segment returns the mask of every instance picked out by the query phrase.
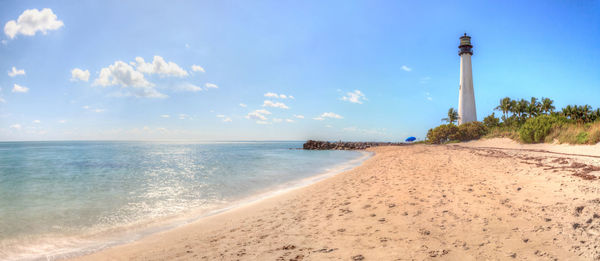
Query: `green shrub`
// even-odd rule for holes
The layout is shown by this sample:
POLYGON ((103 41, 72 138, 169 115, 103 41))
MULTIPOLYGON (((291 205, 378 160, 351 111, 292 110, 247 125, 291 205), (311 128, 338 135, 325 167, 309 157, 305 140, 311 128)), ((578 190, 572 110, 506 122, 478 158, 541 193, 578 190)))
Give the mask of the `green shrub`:
POLYGON ((495 118, 495 113, 492 113, 492 114, 484 118, 483 123, 484 124, 486 128, 490 129, 496 127, 498 127, 500 124, 500 119, 496 117, 495 118))
POLYGON ((510 117, 506 119, 505 118, 501 125, 505 128, 507 128, 517 130, 522 126, 524 122, 522 119, 515 117, 510 117))
POLYGON ((464 123, 457 127, 456 125, 452 124, 445 124, 429 130, 427 134, 427 140, 431 143, 437 144, 441 144, 451 142, 466 141, 480 138, 487 133, 487 129, 482 122, 470 122, 468 123, 464 123))
POLYGON ((436 144, 440 144, 445 143, 452 140, 457 140, 458 138, 459 129, 456 125, 452 124, 444 124, 432 129, 430 129, 427 134, 427 140, 431 143, 436 144))
POLYGON ((470 122, 462 124, 458 126, 458 140, 462 141, 466 141, 478 139, 485 135, 487 133, 487 129, 485 125, 483 123, 475 121, 476 122, 470 122))
POLYGON ((519 130, 519 135, 521 140, 525 143, 538 143, 543 142, 552 129, 558 128, 567 121, 564 117, 551 116, 545 115, 540 116, 528 119, 521 127, 519 130))
POLYGON ((576 143, 579 144, 584 144, 588 143, 588 133, 586 132, 581 132, 576 135, 576 143))

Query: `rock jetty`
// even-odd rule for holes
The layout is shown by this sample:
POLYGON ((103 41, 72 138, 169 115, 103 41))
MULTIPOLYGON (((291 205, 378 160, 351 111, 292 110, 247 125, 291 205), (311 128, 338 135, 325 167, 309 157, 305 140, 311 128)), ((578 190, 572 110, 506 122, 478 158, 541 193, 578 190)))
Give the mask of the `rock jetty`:
POLYGON ((309 140, 303 144, 303 149, 306 150, 362 150, 366 149, 370 147, 379 146, 394 146, 409 145, 406 143, 380 142, 344 142, 340 141, 336 142, 321 141, 309 140))

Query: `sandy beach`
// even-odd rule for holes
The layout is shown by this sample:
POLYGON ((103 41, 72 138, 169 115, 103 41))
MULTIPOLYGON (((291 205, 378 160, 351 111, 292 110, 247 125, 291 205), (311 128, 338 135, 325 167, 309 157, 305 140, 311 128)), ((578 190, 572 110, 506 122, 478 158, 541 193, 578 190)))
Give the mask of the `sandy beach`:
POLYGON ((368 150, 377 153, 360 166, 309 186, 204 219, 188 225, 149 236, 132 243, 111 248, 75 259, 80 260, 424 260, 433 259, 456 260, 504 260, 508 259, 545 260, 600 260, 600 146, 521 145, 507 139, 494 139, 450 145, 425 145, 378 147, 368 150))

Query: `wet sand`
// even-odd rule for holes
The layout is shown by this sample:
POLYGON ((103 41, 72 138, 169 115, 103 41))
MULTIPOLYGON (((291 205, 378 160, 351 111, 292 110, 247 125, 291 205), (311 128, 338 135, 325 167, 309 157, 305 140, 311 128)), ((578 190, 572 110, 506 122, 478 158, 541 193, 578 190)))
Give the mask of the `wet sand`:
POLYGON ((600 259, 600 146, 520 145, 505 139, 490 140, 448 145, 423 145, 370 148, 377 154, 358 167, 312 185, 230 211, 203 219, 182 227, 149 236, 133 243, 115 247, 76 259, 83 260, 413 260, 441 259, 448 260, 501 260, 512 259, 545 260, 600 259))

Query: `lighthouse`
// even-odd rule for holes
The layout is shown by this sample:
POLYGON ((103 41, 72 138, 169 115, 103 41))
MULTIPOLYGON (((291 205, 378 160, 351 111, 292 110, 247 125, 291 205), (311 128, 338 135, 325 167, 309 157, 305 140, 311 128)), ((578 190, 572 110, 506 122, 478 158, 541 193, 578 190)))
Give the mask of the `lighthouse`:
POLYGON ((458 123, 459 125, 465 123, 475 121, 477 120, 474 93, 472 72, 471 57, 473 54, 471 42, 471 37, 466 34, 460 37, 459 54, 461 59, 460 66, 460 83, 459 88, 458 123))

